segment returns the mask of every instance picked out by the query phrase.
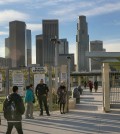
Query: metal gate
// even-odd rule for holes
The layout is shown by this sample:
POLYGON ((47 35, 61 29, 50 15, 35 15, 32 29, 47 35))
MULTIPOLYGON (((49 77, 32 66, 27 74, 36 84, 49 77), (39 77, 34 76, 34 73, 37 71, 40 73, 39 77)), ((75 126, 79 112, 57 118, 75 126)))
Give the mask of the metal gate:
POLYGON ((111 68, 110 75, 110 80, 109 78, 110 82, 110 107, 113 108, 120 108, 120 65, 110 65, 110 70, 111 68))

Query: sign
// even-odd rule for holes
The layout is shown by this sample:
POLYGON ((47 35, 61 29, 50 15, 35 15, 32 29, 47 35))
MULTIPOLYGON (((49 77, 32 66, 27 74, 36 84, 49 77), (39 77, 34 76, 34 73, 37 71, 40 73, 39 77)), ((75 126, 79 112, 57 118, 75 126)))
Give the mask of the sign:
POLYGON ((32 67, 32 72, 35 73, 45 73, 46 72, 46 68, 44 67, 32 67))
POLYGON ((13 77, 12 75, 13 81, 13 86, 18 86, 18 92, 22 97, 24 94, 23 90, 24 86, 24 77, 23 73, 13 73, 13 77))
POLYGON ((37 84, 39 84, 41 79, 43 79, 43 80, 45 84, 45 74, 34 74, 34 90, 36 88, 37 84))
POLYGON ((29 64, 28 67, 39 67, 41 65, 39 64, 29 64))
POLYGON ((61 81, 67 82, 67 73, 61 73, 61 81))

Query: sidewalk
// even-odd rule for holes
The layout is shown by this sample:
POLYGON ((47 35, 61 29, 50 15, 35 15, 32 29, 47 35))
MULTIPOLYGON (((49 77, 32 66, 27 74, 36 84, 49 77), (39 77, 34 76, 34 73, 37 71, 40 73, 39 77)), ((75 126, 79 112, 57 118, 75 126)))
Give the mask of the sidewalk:
MULTIPOLYGON (((81 103, 76 105, 76 109, 74 110, 70 110, 70 112, 65 114, 60 115, 59 111, 55 112, 51 112, 51 116, 49 117, 45 115, 41 117, 38 112, 34 113, 35 120, 27 119, 23 119, 23 128, 24 134, 119 134, 120 132, 120 109, 118 110, 113 110, 109 113, 103 113, 102 110, 102 94, 101 89, 96 93, 90 93, 88 89, 84 89, 83 95, 81 95, 81 99, 80 101, 81 103)), ((0 134, 1 134, 5 133, 6 129, 6 124, 5 120, 2 120, 2 124, 0 127, 0 134)), ((13 131, 13 134, 17 134, 15 128, 13 131)))

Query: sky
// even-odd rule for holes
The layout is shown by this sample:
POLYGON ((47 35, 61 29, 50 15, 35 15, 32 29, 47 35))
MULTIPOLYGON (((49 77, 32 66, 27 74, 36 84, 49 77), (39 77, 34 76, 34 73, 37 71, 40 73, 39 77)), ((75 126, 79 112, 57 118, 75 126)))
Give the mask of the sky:
POLYGON ((42 20, 45 19, 58 19, 59 21, 59 38, 67 38, 67 39, 69 43, 69 52, 71 53, 75 53, 76 47, 76 39, 77 27, 78 17, 81 15, 85 15, 87 20, 88 26, 89 41, 98 40, 104 41, 103 42, 103 46, 106 50, 108 52, 120 52, 120 0, 0 0, 0 57, 5 57, 5 40, 9 35, 9 22, 12 21, 16 20, 23 21, 26 23, 28 29, 31 29, 32 33, 32 63, 34 64, 36 61, 36 56, 35 51, 36 53, 35 40, 35 36, 39 34, 42 34, 42 20))

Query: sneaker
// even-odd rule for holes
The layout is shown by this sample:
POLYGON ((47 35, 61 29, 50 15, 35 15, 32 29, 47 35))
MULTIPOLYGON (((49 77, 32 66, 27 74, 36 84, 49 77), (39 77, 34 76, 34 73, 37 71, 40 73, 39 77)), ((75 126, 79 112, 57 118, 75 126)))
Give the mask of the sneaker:
POLYGON ((40 113, 39 116, 43 116, 44 115, 40 113))

